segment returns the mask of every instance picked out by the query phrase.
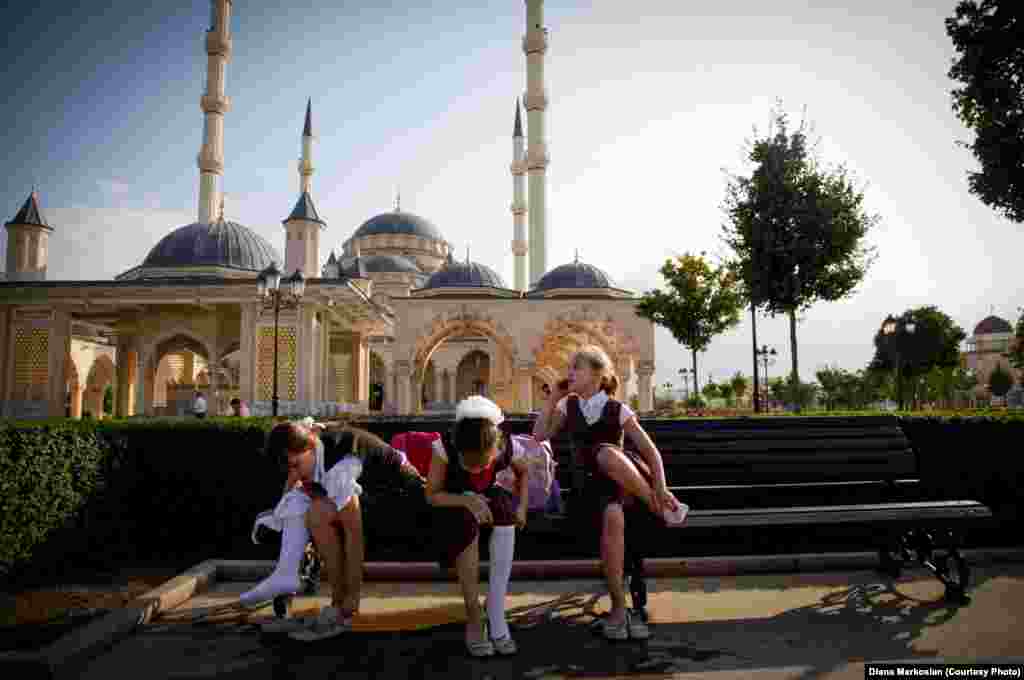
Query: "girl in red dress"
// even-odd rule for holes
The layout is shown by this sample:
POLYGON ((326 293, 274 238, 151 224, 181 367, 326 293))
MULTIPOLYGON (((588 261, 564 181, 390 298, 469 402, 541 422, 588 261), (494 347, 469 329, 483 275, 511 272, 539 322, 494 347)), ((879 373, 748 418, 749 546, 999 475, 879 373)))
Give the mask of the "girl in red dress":
POLYGON ((434 524, 441 568, 455 566, 467 613, 466 642, 468 652, 475 657, 515 654, 517 650, 505 619, 505 599, 512 566, 516 528, 525 526, 528 506, 527 469, 524 462, 512 459, 512 448, 498 426, 504 421, 498 405, 482 396, 471 396, 457 404, 454 437, 455 450, 448 454, 440 441, 435 441, 426 487, 426 501, 434 507, 434 524), (479 541, 482 528, 490 528, 490 561, 487 612, 489 629, 483 625, 479 596, 479 541), (519 499, 518 510, 515 497, 496 483, 496 474, 510 465, 515 472, 519 499))

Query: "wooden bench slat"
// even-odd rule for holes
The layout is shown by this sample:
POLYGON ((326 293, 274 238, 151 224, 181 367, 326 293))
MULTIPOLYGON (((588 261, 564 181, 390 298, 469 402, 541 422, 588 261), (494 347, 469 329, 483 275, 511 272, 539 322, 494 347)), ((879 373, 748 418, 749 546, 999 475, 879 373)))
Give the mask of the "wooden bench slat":
POLYGON ((661 439, 654 439, 655 443, 664 457, 694 452, 730 452, 756 454, 781 450, 804 451, 811 453, 819 451, 845 450, 854 451, 908 451, 912 449, 904 438, 868 438, 832 439, 824 437, 810 439, 781 438, 769 440, 727 440, 703 442, 692 440, 685 440, 666 442, 661 439))
POLYGON ((885 503, 857 505, 813 506, 789 508, 730 509, 722 510, 692 510, 683 528, 712 528, 732 526, 761 526, 795 524, 826 524, 864 522, 884 522, 979 519, 992 517, 991 511, 984 505, 975 501, 943 501, 936 502, 885 503))

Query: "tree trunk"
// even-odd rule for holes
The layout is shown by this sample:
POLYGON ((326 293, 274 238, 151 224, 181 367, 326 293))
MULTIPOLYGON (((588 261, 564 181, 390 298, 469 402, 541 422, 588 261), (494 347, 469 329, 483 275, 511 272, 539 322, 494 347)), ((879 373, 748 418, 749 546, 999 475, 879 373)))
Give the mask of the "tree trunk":
POLYGON ((792 396, 794 408, 796 412, 801 412, 801 407, 799 401, 799 383, 798 360, 796 330, 796 309, 794 308, 789 311, 790 325, 790 333, 792 368, 792 373, 791 377, 792 383, 792 396))
POLYGON ((694 390, 694 396, 698 398, 700 397, 699 387, 698 387, 697 364, 697 352, 694 348, 692 351, 692 367, 694 390))

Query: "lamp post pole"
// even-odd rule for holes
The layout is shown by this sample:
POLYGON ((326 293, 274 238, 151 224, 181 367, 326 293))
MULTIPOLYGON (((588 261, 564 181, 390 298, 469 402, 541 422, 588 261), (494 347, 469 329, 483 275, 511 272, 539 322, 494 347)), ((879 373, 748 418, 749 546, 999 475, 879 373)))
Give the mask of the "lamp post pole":
POLYGON ((913 335, 916 330, 916 325, 913 320, 903 317, 897 318, 889 317, 883 325, 882 330, 888 338, 894 358, 897 385, 896 386, 898 409, 902 411, 904 405, 902 383, 902 349, 901 344, 907 335, 913 335))
POLYGON ((278 345, 279 333, 279 315, 282 308, 297 308, 304 293, 305 283, 304 278, 298 269, 284 281, 289 285, 287 291, 281 288, 281 273, 274 262, 257 277, 257 292, 265 311, 273 311, 274 318, 273 365, 272 392, 272 416, 277 417, 279 409, 279 381, 278 377, 279 357, 278 345))
POLYGON ((755 367, 759 361, 759 363, 763 364, 763 375, 764 383, 767 392, 768 384, 768 372, 769 358, 771 358, 771 362, 774 363, 774 359, 777 353, 775 348, 770 348, 766 345, 763 345, 761 349, 755 349, 755 367))

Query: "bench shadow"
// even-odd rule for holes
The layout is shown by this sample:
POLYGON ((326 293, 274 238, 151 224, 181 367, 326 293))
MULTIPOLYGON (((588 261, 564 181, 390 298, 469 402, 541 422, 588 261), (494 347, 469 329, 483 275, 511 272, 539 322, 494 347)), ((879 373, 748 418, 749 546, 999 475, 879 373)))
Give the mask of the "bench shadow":
MULTIPOLYGON (((314 643, 296 642, 282 636, 260 636, 259 643, 244 654, 245 658, 224 659, 215 676, 244 678, 341 677, 477 678, 604 677, 729 670, 740 671, 763 667, 790 667, 801 680, 817 679, 852 662, 914 658, 924 660, 937 656, 937 652, 915 650, 912 645, 929 629, 953 621, 962 606, 940 599, 919 599, 901 589, 904 584, 881 575, 858 573, 853 583, 839 584, 811 605, 795 607, 773 617, 653 624, 651 640, 611 643, 601 638, 595 631, 594 592, 580 592, 554 597, 547 603, 556 612, 553 618, 530 619, 540 605, 510 609, 509 618, 515 624, 527 624, 514 630, 520 653, 512 657, 473 659, 465 654, 463 623, 449 623, 405 631, 353 631, 337 638, 314 643)), ((973 589, 982 586, 993 574, 979 568, 973 589)))

